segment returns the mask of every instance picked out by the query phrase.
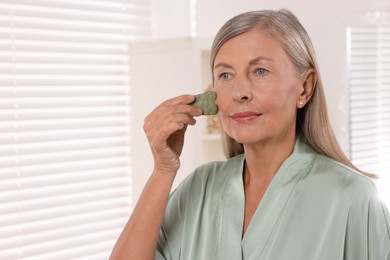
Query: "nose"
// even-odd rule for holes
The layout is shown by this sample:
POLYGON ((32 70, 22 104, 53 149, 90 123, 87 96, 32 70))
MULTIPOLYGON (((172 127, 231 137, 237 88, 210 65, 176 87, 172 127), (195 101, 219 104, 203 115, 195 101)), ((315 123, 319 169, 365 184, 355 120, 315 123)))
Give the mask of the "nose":
POLYGON ((238 79, 238 77, 235 81, 233 89, 233 97, 234 101, 239 102, 247 102, 251 100, 252 100, 252 94, 250 82, 248 79, 244 78, 238 79))

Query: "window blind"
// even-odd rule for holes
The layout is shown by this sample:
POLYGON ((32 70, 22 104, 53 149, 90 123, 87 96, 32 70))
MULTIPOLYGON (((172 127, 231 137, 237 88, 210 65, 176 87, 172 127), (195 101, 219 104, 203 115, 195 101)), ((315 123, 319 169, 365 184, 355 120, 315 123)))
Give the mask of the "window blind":
POLYGON ((390 26, 362 26, 348 28, 349 55, 349 78, 350 100, 350 153, 352 161, 360 168, 365 171, 376 173, 380 175, 379 185, 387 203, 390 207, 390 193, 383 187, 390 185, 390 26))
POLYGON ((129 215, 131 207, 130 113, 128 62, 127 48, 129 41, 146 37, 150 34, 149 1, 137 0, 1 0, 0 5, 0 259, 107 259, 114 244, 129 215))

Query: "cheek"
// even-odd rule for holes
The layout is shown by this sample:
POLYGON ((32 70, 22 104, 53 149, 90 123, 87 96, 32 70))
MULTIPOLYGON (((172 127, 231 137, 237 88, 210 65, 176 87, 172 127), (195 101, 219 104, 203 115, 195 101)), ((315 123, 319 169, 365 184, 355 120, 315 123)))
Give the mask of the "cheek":
POLYGON ((296 107, 296 102, 298 101, 299 95, 299 89, 296 84, 292 85, 286 86, 285 87, 278 89, 278 91, 272 94, 273 98, 269 101, 271 102, 277 107, 285 108, 289 108, 296 107))
POLYGON ((272 115, 272 119, 273 117, 276 121, 280 121, 283 117, 285 119, 289 118, 294 115, 296 108, 296 98, 295 94, 286 92, 281 92, 267 97, 269 98, 262 98, 261 101, 262 107, 264 110, 263 112, 266 114, 272 115))
POLYGON ((218 89, 213 89, 217 92, 217 96, 216 103, 218 107, 219 112, 218 113, 219 120, 222 125, 222 126, 224 129, 227 122, 227 113, 229 104, 228 103, 229 98, 226 94, 221 91, 218 91, 218 89))
POLYGON ((221 112, 225 111, 226 105, 226 100, 228 100, 226 94, 217 87, 213 89, 216 92, 217 96, 216 100, 215 102, 218 107, 220 112, 221 112))

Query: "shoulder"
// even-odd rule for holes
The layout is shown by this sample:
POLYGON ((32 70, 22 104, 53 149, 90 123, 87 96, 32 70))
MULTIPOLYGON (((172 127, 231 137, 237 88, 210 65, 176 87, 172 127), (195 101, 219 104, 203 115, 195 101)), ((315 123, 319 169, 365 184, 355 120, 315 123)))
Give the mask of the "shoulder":
POLYGON ((170 197, 170 201, 175 201, 179 200, 185 203, 190 197, 202 199, 203 196, 222 197, 226 184, 232 179, 233 175, 240 174, 244 160, 244 155, 239 155, 225 161, 215 161, 204 164, 198 167, 184 179, 172 193, 170 197))
POLYGON ((191 174, 187 176, 171 194, 168 203, 165 215, 166 222, 170 219, 178 219, 171 216, 182 216, 190 214, 196 214, 197 210, 204 208, 208 205, 214 205, 223 198, 227 184, 232 182, 232 177, 237 175, 237 171, 240 171, 244 158, 242 155, 225 161, 219 161, 207 163, 195 169, 191 174))
POLYGON ((234 174, 241 170, 244 160, 244 155, 239 155, 225 161, 215 161, 203 164, 195 169, 179 186, 177 192, 183 189, 188 190, 197 190, 198 193, 200 189, 203 190, 212 186, 216 186, 220 187, 224 185, 230 178, 234 174))
POLYGON ((314 183, 314 186, 317 192, 326 194, 328 199, 332 200, 336 204, 340 212, 344 210, 348 212, 349 220, 355 220, 349 223, 357 223, 361 227, 365 226, 362 223, 368 224, 370 222, 380 223, 380 229, 387 234, 387 240, 390 233, 390 219, 388 209, 380 198, 378 192, 375 182, 370 178, 353 169, 325 156, 317 155, 311 173, 308 177, 310 183, 314 183))
POLYGON ((349 210, 368 210, 371 203, 379 197, 377 187, 373 180, 357 171, 328 157, 317 154, 313 162, 311 170, 308 174, 302 181, 303 189, 308 190, 315 195, 318 201, 325 201, 342 211, 349 210))
POLYGON ((205 176, 210 177, 217 178, 219 173, 223 173, 228 175, 237 170, 241 168, 244 161, 244 155, 242 154, 235 157, 229 159, 225 161, 215 161, 204 164, 195 169, 195 170, 192 174, 192 178, 204 178, 205 176))
POLYGON ((370 197, 377 194, 377 189, 375 184, 372 179, 353 169, 347 166, 328 157, 321 155, 317 154, 315 162, 312 169, 312 174, 318 178, 323 178, 327 180, 322 183, 327 184, 343 190, 348 192, 353 196, 357 195, 366 196, 370 197))

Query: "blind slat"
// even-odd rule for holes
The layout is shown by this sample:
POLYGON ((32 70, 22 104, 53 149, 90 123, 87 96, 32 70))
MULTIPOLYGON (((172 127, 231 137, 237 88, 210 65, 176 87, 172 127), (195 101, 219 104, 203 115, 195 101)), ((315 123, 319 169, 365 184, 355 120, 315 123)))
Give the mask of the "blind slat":
POLYGON ((113 245, 128 217, 132 206, 131 196, 130 115, 128 45, 129 41, 150 37, 150 1, 134 0, 35 0, 5 0, 0 2, 0 248, 0 259, 107 259, 113 245))
POLYGON ((390 158, 390 139, 390 105, 390 28, 383 26, 374 26, 370 27, 357 27, 349 28, 349 37, 350 41, 349 60, 350 65, 349 76, 350 98, 349 102, 350 108, 350 150, 352 161, 360 168, 368 172, 373 172, 379 174, 386 174, 390 170, 382 163, 384 158, 390 158))

